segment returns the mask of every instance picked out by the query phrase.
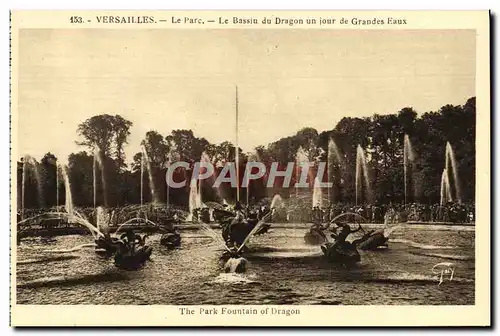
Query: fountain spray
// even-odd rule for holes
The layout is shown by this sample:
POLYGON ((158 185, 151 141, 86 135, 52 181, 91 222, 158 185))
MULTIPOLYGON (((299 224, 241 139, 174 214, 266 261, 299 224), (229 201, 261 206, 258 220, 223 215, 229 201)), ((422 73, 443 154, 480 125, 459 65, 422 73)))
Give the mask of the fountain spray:
POLYGON ((68 167, 64 166, 61 171, 63 176, 65 188, 65 209, 68 214, 73 215, 73 208, 74 210, 73 204, 71 188, 71 186, 68 174, 68 167))
POLYGON ((60 165, 58 164, 56 164, 56 209, 60 208, 59 207, 59 197, 60 199, 59 192, 59 173, 60 165))
POLYGON ((342 156, 341 156, 338 148, 333 138, 330 138, 328 142, 328 150, 327 154, 328 166, 327 182, 329 183, 328 186, 328 200, 332 199, 333 201, 333 196, 330 195, 331 189, 330 183, 330 179, 334 180, 332 175, 334 168, 333 168, 335 161, 336 160, 340 168, 342 168, 343 164, 342 156))
MULTIPOLYGON (((144 153, 141 153, 140 172, 140 200, 141 210, 144 202, 143 199, 143 194, 144 194, 143 190, 144 180, 144 153)), ((141 149, 142 151, 142 147, 141 145, 141 149)))
POLYGON ((359 144, 357 148, 356 165, 356 177, 355 181, 356 199, 356 205, 358 205, 358 197, 362 197, 362 186, 363 182, 362 180, 364 176, 364 178, 366 195, 369 200, 371 197, 371 190, 366 159, 364 152, 359 144))
POLYGON ((408 178, 409 180, 411 174, 408 173, 409 168, 413 165, 415 155, 408 135, 406 133, 404 136, 403 150, 403 154, 404 176, 404 203, 406 207, 408 195, 408 178))
MULTIPOLYGON (((449 185, 448 188, 452 187, 451 186, 450 182, 450 164, 451 166, 451 172, 453 175, 453 181, 455 194, 455 198, 458 203, 462 203, 462 195, 460 182, 458 170, 458 164, 452 147, 449 141, 446 143, 445 158, 445 168, 449 185)), ((451 195, 451 189, 450 192, 451 195)))
MULTIPOLYGON (((158 203, 157 195, 154 180, 151 163, 146 149, 144 145, 141 145, 142 154, 141 169, 141 173, 142 175, 143 173, 144 169, 142 168, 145 162, 148 173, 149 186, 151 195, 151 201, 154 203, 158 203)), ((142 182, 142 176, 141 174, 141 180, 142 182)))

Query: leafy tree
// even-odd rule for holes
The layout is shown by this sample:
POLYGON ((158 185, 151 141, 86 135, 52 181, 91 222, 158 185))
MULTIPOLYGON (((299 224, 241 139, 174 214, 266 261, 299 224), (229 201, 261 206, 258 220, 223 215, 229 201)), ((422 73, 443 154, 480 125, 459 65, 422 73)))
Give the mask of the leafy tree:
POLYGON ((124 161, 125 159, 123 151, 123 147, 127 142, 127 138, 130 133, 131 122, 118 115, 114 116, 105 114, 91 117, 79 125, 77 131, 79 135, 83 137, 83 141, 77 142, 77 144, 87 147, 92 151, 97 147, 103 156, 115 159, 121 169, 125 166, 124 161))
MULTIPOLYGON (((474 201, 475 191, 476 100, 473 96, 461 106, 446 105, 435 111, 429 111, 419 115, 410 107, 405 107, 394 113, 362 118, 344 117, 331 129, 318 133, 314 128, 303 128, 296 133, 268 144, 256 147, 254 153, 244 154, 239 147, 238 154, 242 166, 249 160, 261 160, 269 169, 271 162, 277 162, 282 170, 288 162, 294 162, 300 146, 308 155, 309 161, 328 161, 329 141, 334 141, 341 160, 328 166, 327 176, 333 184, 330 196, 333 201, 355 202, 356 157, 357 147, 361 146, 366 156, 370 183, 374 192, 374 199, 363 199, 363 202, 373 201, 379 203, 401 202, 405 201, 404 154, 404 138, 408 136, 414 155, 414 162, 409 166, 406 183, 408 191, 407 200, 425 203, 437 203, 440 199, 440 182, 445 163, 446 144, 451 143, 458 168, 458 180, 464 201, 474 201)), ((91 150, 90 154, 84 151, 69 155, 69 171, 74 203, 81 206, 93 206, 93 183, 94 147, 98 148, 104 168, 96 170, 96 204, 115 206, 140 203, 140 164, 143 156, 141 152, 135 154, 130 170, 124 165, 123 147, 126 143, 132 123, 119 116, 105 115, 91 117, 78 126, 78 133, 83 139, 79 144, 91 150)), ((225 162, 235 162, 235 145, 228 141, 213 145, 204 138, 199 138, 190 130, 175 130, 166 136, 152 130, 147 132, 142 143, 149 158, 152 172, 159 198, 163 201, 167 200, 165 175, 170 156, 173 161, 183 160, 192 163, 199 161, 202 155, 216 166, 218 174, 225 162)), ((47 206, 56 204, 57 172, 57 158, 49 152, 38 162, 31 159, 26 168, 25 195, 25 206, 30 207, 47 206), (44 193, 40 196, 36 177, 37 173, 42 183, 44 193)), ((265 187, 267 175, 259 181, 252 181, 249 191, 251 199, 255 201, 278 192, 286 197, 293 193, 294 188, 284 188, 277 186, 271 190, 265 187)), ((230 201, 236 199, 236 190, 225 184, 218 190, 212 189, 209 182, 202 185, 203 201, 226 199, 230 201)), ((183 189, 169 190, 169 201, 174 204, 187 205, 189 185, 183 189)), ((21 198, 23 159, 17 163, 18 185, 18 205, 21 198)), ((177 169, 174 179, 189 179, 193 170, 177 169)), ((145 173, 144 188, 144 201, 150 201, 149 181, 145 173)), ((60 205, 64 202, 64 183, 59 183, 60 205)), ((246 199, 246 189, 241 189, 240 199, 246 199)))

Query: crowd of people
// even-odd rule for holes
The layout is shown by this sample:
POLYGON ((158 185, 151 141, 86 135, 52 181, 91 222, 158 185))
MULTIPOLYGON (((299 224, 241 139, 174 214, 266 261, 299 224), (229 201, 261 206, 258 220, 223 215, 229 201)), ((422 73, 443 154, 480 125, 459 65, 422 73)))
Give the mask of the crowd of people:
MULTIPOLYGON (((354 213, 365 218, 367 222, 376 223, 427 222, 468 223, 475 223, 475 205, 471 203, 460 203, 451 202, 444 204, 434 204, 430 205, 421 203, 374 205, 369 204, 357 205, 341 203, 333 203, 326 207, 315 207, 311 208, 304 205, 292 208, 285 208, 283 215, 279 211, 272 219, 277 222, 330 222, 340 215, 348 213, 354 213)), ((109 226, 116 226, 134 217, 145 218, 156 223, 168 222, 172 221, 177 222, 187 217, 188 212, 181 207, 172 207, 149 205, 144 206, 109 208, 108 213, 112 214, 109 226)), ((46 229, 56 227, 65 227, 70 225, 67 220, 50 220, 37 216, 49 212, 64 212, 64 209, 26 209, 22 217, 20 212, 17 217, 18 223, 23 218, 36 218, 30 223, 26 223, 31 226, 36 225, 46 229)), ((270 210, 268 205, 258 205, 244 208, 247 217, 260 219, 270 210)), ((217 215, 209 212, 209 207, 195 210, 194 218, 204 222, 217 221, 217 215)), ((77 210, 82 214, 92 223, 96 221, 95 217, 96 213, 93 208, 81 208, 77 210)))
POLYGON ((313 207, 311 211, 303 211, 306 209, 294 209, 288 215, 288 221, 293 221, 302 222, 306 221, 315 222, 328 222, 334 220, 338 215, 349 213, 354 213, 361 216, 371 223, 390 223, 413 222, 440 222, 463 223, 474 223, 475 219, 475 208, 474 204, 470 204, 449 202, 445 204, 435 204, 431 205, 416 203, 406 204, 408 205, 400 204, 374 205, 368 204, 358 205, 354 205, 339 203, 332 204, 327 207, 313 207))

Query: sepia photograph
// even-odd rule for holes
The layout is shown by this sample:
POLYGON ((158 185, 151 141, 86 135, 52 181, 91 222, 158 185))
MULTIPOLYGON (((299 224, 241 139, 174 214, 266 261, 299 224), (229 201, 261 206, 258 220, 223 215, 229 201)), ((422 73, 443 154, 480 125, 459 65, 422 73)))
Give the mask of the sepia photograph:
MULTIPOLYGON (((103 28, 43 28, 18 29, 16 37, 16 115, 12 125, 12 203, 13 271, 16 305, 179 305, 179 314, 237 316, 261 314, 254 305, 269 305, 270 315, 300 316, 299 306, 472 306, 476 305, 476 226, 490 226, 489 222, 476 222, 478 193, 476 151, 482 129, 476 131, 477 61, 477 33, 475 29, 404 29, 403 16, 352 17, 348 23, 357 29, 294 29, 311 21, 273 17, 274 27, 241 29, 233 26, 259 24, 262 19, 226 14, 209 19, 183 15, 88 16, 88 22, 106 24, 103 28), (197 25, 194 29, 118 28, 122 25, 146 25, 161 22, 197 25), (212 28, 225 17, 234 25, 226 29, 212 28), (399 23, 401 29, 368 28, 399 23)), ((336 24, 333 15, 324 15, 317 24, 336 24)), ((67 20, 87 22, 84 15, 67 20)))

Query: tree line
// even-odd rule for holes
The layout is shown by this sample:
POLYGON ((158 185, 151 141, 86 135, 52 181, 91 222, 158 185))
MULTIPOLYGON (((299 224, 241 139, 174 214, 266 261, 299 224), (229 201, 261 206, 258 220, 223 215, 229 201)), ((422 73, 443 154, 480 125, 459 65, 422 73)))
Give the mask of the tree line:
MULTIPOLYGON (((310 162, 328 160, 329 142, 332 138, 341 159, 328 165, 327 178, 332 184, 328 197, 333 202, 353 203, 356 198, 355 182, 356 176, 356 150, 358 145, 362 147, 366 156, 367 172, 373 194, 360 199, 365 203, 377 204, 395 202, 400 203, 405 200, 405 185, 403 165, 404 137, 408 136, 415 155, 407 175, 407 201, 432 204, 439 202, 441 177, 445 164, 445 148, 448 141, 454 150, 458 165, 460 182, 464 201, 474 203, 475 189, 475 132, 476 116, 475 97, 471 97, 462 105, 445 105, 438 110, 424 113, 418 116, 412 107, 405 107, 396 113, 383 115, 375 114, 370 117, 343 117, 332 129, 319 133, 315 128, 303 128, 295 134, 266 145, 256 147, 252 153, 245 153, 239 148, 239 161, 243 165, 248 161, 259 161, 266 164, 277 162, 284 167, 289 162, 295 162, 298 150, 302 152, 310 162)), ((227 141, 215 145, 202 137, 198 137, 190 130, 174 130, 165 136, 154 130, 147 131, 141 144, 144 150, 135 154, 130 165, 126 164, 124 149, 130 134, 131 122, 118 115, 113 116, 105 114, 91 117, 78 126, 77 132, 81 140, 77 142, 82 148, 80 152, 69 154, 67 171, 71 185, 73 204, 80 206, 92 206, 94 202, 93 184, 96 179, 96 203, 108 206, 120 206, 141 203, 141 164, 144 151, 148 157, 150 170, 155 187, 155 196, 151 193, 148 174, 144 173, 142 200, 148 202, 155 198, 162 202, 169 200, 172 204, 187 205, 189 197, 189 183, 182 189, 167 188, 165 181, 165 174, 170 164, 175 161, 196 162, 202 158, 213 163, 219 173, 226 162, 235 162, 235 145, 227 141), (94 155, 98 155, 100 163, 94 178, 94 155)), ((65 203, 65 193, 62 175, 57 169, 58 158, 49 152, 44 157, 28 166, 25 173, 25 207, 47 207, 65 203)), ((261 179, 250 184, 249 189, 250 200, 255 202, 279 192, 283 197, 294 195, 295 187, 283 188, 277 185, 270 190, 265 187, 265 181, 261 179)), ((225 183, 216 191, 207 183, 201 183, 203 201, 233 201, 236 197, 236 190, 225 183)), ((17 163, 18 201, 20 201, 23 176, 23 157, 17 163)), ((178 168, 173 179, 189 178, 192 171, 178 168)), ((245 200, 247 190, 241 189, 240 199, 245 200)))

